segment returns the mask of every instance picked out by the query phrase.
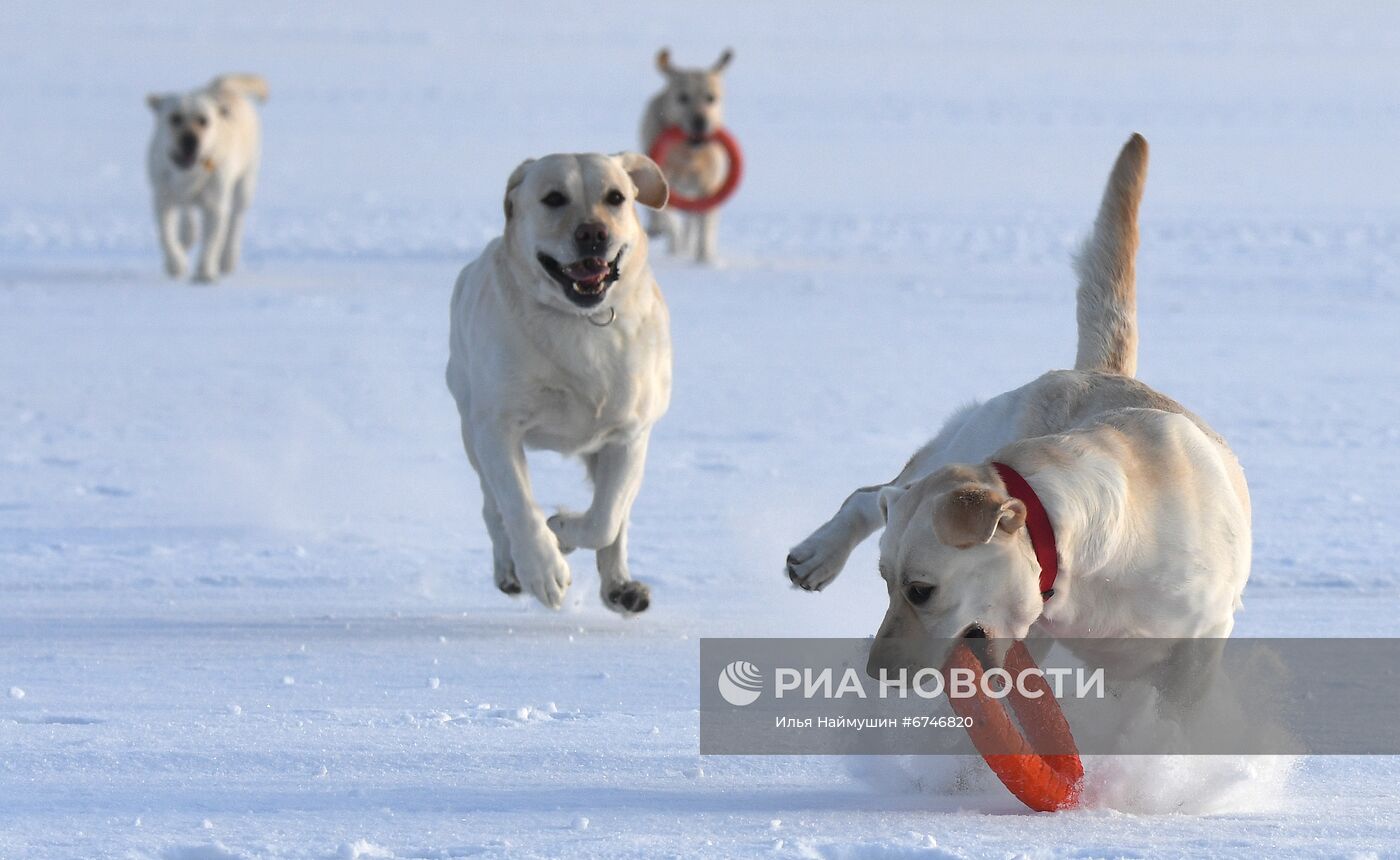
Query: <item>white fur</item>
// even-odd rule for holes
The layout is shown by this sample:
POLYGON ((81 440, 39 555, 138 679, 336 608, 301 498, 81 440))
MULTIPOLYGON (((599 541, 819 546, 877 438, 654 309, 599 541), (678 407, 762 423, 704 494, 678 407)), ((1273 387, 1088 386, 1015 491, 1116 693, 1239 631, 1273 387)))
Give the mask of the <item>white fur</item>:
POLYGON ((618 155, 554 155, 521 164, 507 183, 505 232, 459 275, 453 295, 447 383, 458 404, 464 445, 482 486, 484 519, 493 544, 495 581, 507 594, 527 589, 546 605, 559 608, 572 579, 563 554, 576 546, 596 550, 605 604, 622 613, 638 612, 650 603, 647 586, 630 578, 626 557, 627 517, 640 487, 651 426, 667 410, 672 382, 668 311, 648 264, 646 235, 638 220, 634 200, 655 207, 665 204, 666 186, 657 166, 642 155, 618 155), (544 517, 532 496, 524 452, 528 446, 583 457, 596 487, 587 512, 544 517), (583 223, 603 223, 609 228, 607 259, 617 259, 619 277, 592 307, 580 307, 537 259, 541 252, 563 263, 576 259, 574 232, 583 223), (626 202, 615 207, 605 201, 611 190, 622 190, 626 202), (555 192, 568 202, 553 209, 542 201, 555 192))
POLYGON ((1048 633, 1060 637, 1223 637, 1229 635, 1251 563, 1250 505, 1243 473, 1226 443, 1197 416, 1129 376, 1137 361, 1132 255, 1137 245, 1136 213, 1146 169, 1146 143, 1135 135, 1115 166, 1096 227, 1080 261, 1080 364, 1076 370, 1050 372, 1026 386, 958 411, 890 484, 857 489, 829 521, 791 551, 786 573, 798 587, 819 592, 835 579, 855 546, 883 525, 881 564, 891 603, 871 655, 872 668, 898 661, 897 637, 953 639, 979 624, 990 636, 1017 639, 1048 633), (992 461, 1006 462, 1025 477, 1045 505, 1055 529, 1060 566, 1053 599, 1043 603, 1037 586, 1040 572, 1023 519, 992 467, 992 461))
POLYGON ((174 278, 184 275, 195 240, 195 212, 199 215, 204 241, 194 276, 197 281, 208 283, 234 270, 240 257, 245 213, 253 198, 260 158, 260 125, 249 97, 263 102, 267 96, 266 82, 254 75, 225 75, 214 79, 207 86, 182 94, 150 94, 146 101, 155 114, 156 124, 148 152, 147 166, 153 192, 155 215, 167 273, 174 278), (192 134, 199 144, 188 163, 182 163, 179 138, 184 133, 192 134))
MULTIPOLYGON (((724 82, 722 74, 734 57, 732 51, 725 50, 713 65, 704 69, 681 69, 672 65, 669 50, 663 49, 656 57, 657 68, 666 78, 666 86, 648 102, 644 112, 641 131, 642 146, 649 152, 660 132, 674 125, 689 133, 711 134, 723 127, 724 82)), ((650 217, 649 232, 651 236, 666 236, 671 254, 691 254, 701 263, 715 262, 718 251, 718 208, 693 214, 669 210, 653 212, 650 217)), ((683 144, 676 147, 672 158, 663 167, 672 186, 688 195, 705 196, 717 190, 724 180, 727 158, 719 144, 711 142, 697 146, 683 144)))

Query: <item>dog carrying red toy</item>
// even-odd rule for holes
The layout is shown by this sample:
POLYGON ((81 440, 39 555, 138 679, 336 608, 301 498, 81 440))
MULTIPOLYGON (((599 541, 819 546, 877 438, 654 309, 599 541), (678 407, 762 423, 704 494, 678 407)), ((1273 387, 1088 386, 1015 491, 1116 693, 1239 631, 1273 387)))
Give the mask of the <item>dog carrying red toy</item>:
POLYGON ((1019 728, 1000 700, 991 699, 983 693, 983 663, 965 642, 957 645, 944 670, 963 669, 971 672, 978 694, 971 697, 948 697, 955 712, 968 721, 969 736, 994 773, 1014 795, 1034 811, 1049 812, 1077 807, 1083 778, 1083 768, 1070 729, 1048 684, 1022 642, 1016 642, 1007 653, 1003 668, 1025 688, 1024 692, 1039 696, 1028 696, 1014 683, 1008 694, 1019 728))
MULTIPOLYGON (((721 128, 712 133, 705 141, 716 143, 725 151, 728 161, 728 169, 723 183, 711 194, 701 197, 687 197, 672 190, 666 206, 683 211, 696 213, 709 211, 724 203, 736 190, 742 178, 743 170, 743 157, 737 142, 727 130, 721 128)), ((662 131, 654 141, 648 154, 653 161, 664 167, 667 157, 675 146, 684 144, 689 145, 690 137, 680 127, 672 126, 662 131)))

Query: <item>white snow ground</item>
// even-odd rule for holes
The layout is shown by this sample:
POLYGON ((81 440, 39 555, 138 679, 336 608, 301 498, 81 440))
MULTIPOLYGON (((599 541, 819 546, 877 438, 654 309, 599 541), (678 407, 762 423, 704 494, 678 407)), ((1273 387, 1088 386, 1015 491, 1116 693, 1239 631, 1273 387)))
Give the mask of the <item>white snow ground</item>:
MULTIPOLYGON (((0 40, 0 691, 0 857, 245 858, 749 855, 820 857, 1400 856, 1400 765, 1395 758, 1304 759, 1288 777, 1209 774, 1148 774, 1143 790, 1219 796, 1214 814, 1027 813, 999 787, 955 795, 899 780, 896 761, 697 757, 697 638, 708 635, 868 635, 885 601, 868 548, 823 596, 793 592, 779 572, 786 548, 823 519, 852 487, 890 476, 955 404, 1014 386, 1073 357, 1071 249, 1090 221, 1111 157, 1131 129, 1154 144, 1141 263, 1142 377, 1200 411, 1235 443, 1254 488, 1257 554, 1238 635, 1396 635, 1399 601, 1400 327, 1399 10, 1388 4, 1139 8, 1000 4, 993 13, 921 4, 482 5, 332 4, 315 11, 274 4, 8 4, 0 40), (499 227, 503 179, 521 158, 550 151, 632 148, 640 107, 658 83, 650 56, 663 43, 694 64, 733 43, 729 117, 751 169, 721 228, 725 266, 712 271, 654 256, 673 313, 677 358, 675 404, 657 432, 632 536, 634 572, 654 585, 653 609, 629 621, 600 609, 590 562, 575 556, 575 597, 561 614, 495 592, 475 488, 443 383, 447 299, 454 273, 499 227), (161 278, 141 165, 150 122, 141 96, 239 68, 267 75, 266 159, 243 272, 212 290, 161 278)), ((545 455, 535 462, 541 499, 579 505, 585 494, 575 466, 545 455)))

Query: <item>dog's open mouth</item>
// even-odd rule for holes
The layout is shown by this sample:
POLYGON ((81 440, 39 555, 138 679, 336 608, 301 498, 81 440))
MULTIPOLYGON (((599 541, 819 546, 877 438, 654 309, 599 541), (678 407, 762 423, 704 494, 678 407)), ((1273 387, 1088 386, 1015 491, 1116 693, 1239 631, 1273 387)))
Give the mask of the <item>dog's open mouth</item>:
POLYGON ((588 308, 598 305, 603 299, 607 289, 620 278, 620 262, 628 247, 624 245, 610 262, 603 257, 588 257, 564 265, 548 254, 538 253, 537 258, 550 277, 563 288, 565 295, 578 306, 588 308))
POLYGON ((987 631, 982 625, 975 623, 964 630, 960 636, 961 645, 956 647, 967 647, 985 667, 999 666, 1001 657, 995 653, 987 631))
POLYGON ((190 169, 195 163, 197 159, 197 151, 191 151, 187 153, 181 150, 177 150, 170 153, 171 160, 179 169, 184 170, 190 169))

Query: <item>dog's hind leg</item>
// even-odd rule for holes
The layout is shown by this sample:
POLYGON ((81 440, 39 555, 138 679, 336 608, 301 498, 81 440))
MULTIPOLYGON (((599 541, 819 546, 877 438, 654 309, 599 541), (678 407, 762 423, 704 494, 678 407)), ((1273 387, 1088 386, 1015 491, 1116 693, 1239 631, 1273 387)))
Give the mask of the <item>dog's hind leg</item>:
POLYGON ((644 612, 650 605, 650 590, 645 583, 631 579, 627 564, 627 536, 628 524, 624 522, 613 542, 596 553, 597 565, 601 580, 600 593, 605 606, 624 615, 644 612))
POLYGON ((597 550, 597 562, 602 582, 601 595, 606 606, 619 612, 630 613, 643 611, 649 604, 649 590, 645 584, 631 580, 626 561, 626 531, 631 508, 640 489, 649 437, 645 433, 629 442, 609 444, 587 458, 588 471, 594 482, 594 498, 588 510, 581 514, 558 513, 548 519, 548 525, 555 534, 562 549, 580 547, 597 550))
POLYGON ((1220 671, 1226 639, 1208 638, 1179 640, 1173 645, 1167 662, 1157 667, 1153 681, 1162 697, 1160 705, 1162 712, 1178 720, 1184 719, 1196 711, 1201 702, 1216 684, 1220 671))
POLYGON ((224 274, 232 273, 240 260, 245 214, 252 196, 255 181, 250 173, 244 176, 235 186, 231 199, 228 227, 220 262, 220 271, 224 274))
POLYGON ((485 479, 474 452, 467 424, 463 420, 461 429, 464 445, 470 461, 478 476, 483 498, 483 518, 492 544, 494 581, 499 590, 508 595, 520 595, 523 589, 516 574, 504 522, 495 501, 494 493, 485 479))
POLYGON ((697 238, 696 243, 696 258, 700 263, 710 264, 716 262, 718 224, 719 218, 718 212, 714 210, 695 216, 697 238))
POLYGON ((206 203, 201 208, 202 225, 204 234, 202 250, 195 273, 195 280, 204 283, 212 283, 219 275, 219 265, 228 235, 228 228, 232 202, 229 195, 225 193, 217 199, 206 203))
POLYGON ((677 254, 681 240, 680 229, 678 218, 673 212, 665 210, 649 211, 648 218, 647 235, 654 238, 664 237, 668 244, 668 249, 671 254, 677 254))
POLYGON ((790 551, 786 563, 787 576, 794 585, 807 591, 820 591, 839 575, 854 548, 877 530, 883 523, 878 500, 883 484, 861 488, 852 493, 833 517, 790 551))
POLYGON ((593 500, 588 510, 582 513, 559 513, 549 517, 548 526, 556 536, 561 549, 580 548, 599 550, 613 544, 629 513, 640 487, 649 438, 644 434, 630 441, 609 444, 587 458, 588 471, 594 482, 593 500))
POLYGON ((702 239, 703 226, 702 221, 704 216, 688 213, 682 220, 680 230, 681 240, 674 253, 685 256, 695 256, 698 260, 698 252, 702 239))

